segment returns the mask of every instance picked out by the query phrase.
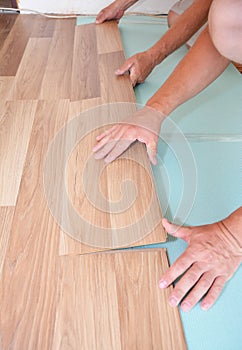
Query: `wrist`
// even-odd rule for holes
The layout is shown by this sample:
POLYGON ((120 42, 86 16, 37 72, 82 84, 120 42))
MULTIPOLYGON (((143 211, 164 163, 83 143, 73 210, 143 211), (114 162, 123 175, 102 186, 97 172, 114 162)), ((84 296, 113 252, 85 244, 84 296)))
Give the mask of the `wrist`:
POLYGON ((233 238, 234 239, 237 241, 240 247, 242 254, 242 207, 241 207, 235 211, 230 215, 228 217, 221 221, 221 223, 227 230, 233 238))
POLYGON ((150 106, 146 104, 143 108, 144 111, 151 116, 156 125, 159 125, 160 128, 163 121, 166 117, 166 115, 157 107, 160 107, 155 105, 151 106, 150 106))
POLYGON ((164 120, 169 114, 170 114, 171 110, 170 106, 162 101, 156 98, 155 99, 155 95, 149 99, 146 104, 146 106, 153 109, 158 111, 163 117, 164 120))
POLYGON ((164 46, 162 41, 161 41, 157 43, 149 49, 148 48, 147 52, 151 58, 151 60, 153 63, 153 67, 154 67, 162 62, 168 55, 166 48, 164 46))
POLYGON ((221 238, 225 241, 228 248, 232 251, 234 255, 239 256, 241 257, 241 261, 242 261, 242 207, 238 209, 229 216, 223 220, 217 223, 217 224, 220 229, 221 234, 221 238))

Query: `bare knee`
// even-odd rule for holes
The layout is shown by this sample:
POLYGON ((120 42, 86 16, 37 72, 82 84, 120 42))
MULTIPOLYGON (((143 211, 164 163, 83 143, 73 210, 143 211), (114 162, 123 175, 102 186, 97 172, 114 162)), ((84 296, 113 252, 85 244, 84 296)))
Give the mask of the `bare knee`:
POLYGON ((168 26, 171 27, 176 21, 179 16, 178 14, 171 9, 170 11, 169 9, 168 16, 167 20, 168 22, 168 26))
POLYGON ((210 35, 214 45, 221 54, 229 59, 237 62, 242 63, 242 39, 241 41, 242 33, 242 2, 239 0, 214 0, 211 6, 209 14, 209 29, 210 35))

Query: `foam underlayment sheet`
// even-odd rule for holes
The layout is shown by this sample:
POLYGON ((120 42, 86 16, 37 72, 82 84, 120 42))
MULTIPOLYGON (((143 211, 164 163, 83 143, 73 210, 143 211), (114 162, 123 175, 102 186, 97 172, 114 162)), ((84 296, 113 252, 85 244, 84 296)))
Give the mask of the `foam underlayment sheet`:
MULTIPOLYGON (((159 158, 158 165, 153 168, 159 198, 164 216, 176 222, 183 222, 188 225, 197 225, 214 222, 225 217, 242 204, 242 175, 241 171, 242 149, 242 141, 230 142, 207 141, 194 137, 188 141, 192 153, 182 153, 183 146, 174 139, 167 143, 162 139, 162 129, 159 145, 159 158), (189 193, 189 182, 194 174, 194 165, 196 170, 195 193, 189 193), (186 207, 187 202, 191 203, 186 207)), ((242 134, 242 103, 241 99, 242 83, 242 77, 231 64, 222 75, 204 91, 190 101, 181 106, 171 114, 170 118, 184 134, 193 135, 199 134, 220 135, 235 135, 242 134)), ((184 329, 189 350, 240 350, 242 342, 241 326, 242 322, 242 295, 241 291, 242 267, 240 267, 232 279, 228 282, 216 304, 207 312, 202 311, 198 305, 189 313, 181 312, 184 329)), ((155 19, 140 16, 136 17, 127 17, 120 21, 119 25, 126 57, 146 49, 156 42, 167 29, 164 19, 155 19)), ((145 104, 148 98, 156 91, 169 75, 173 69, 186 52, 186 48, 182 47, 155 68, 144 84, 139 85, 135 89, 137 103, 145 104)), ((174 240, 170 238, 166 244, 155 245, 159 247, 166 247, 171 264, 185 250, 185 243, 178 239, 174 240)), ((78 25, 94 22, 95 17, 77 19, 78 25)))

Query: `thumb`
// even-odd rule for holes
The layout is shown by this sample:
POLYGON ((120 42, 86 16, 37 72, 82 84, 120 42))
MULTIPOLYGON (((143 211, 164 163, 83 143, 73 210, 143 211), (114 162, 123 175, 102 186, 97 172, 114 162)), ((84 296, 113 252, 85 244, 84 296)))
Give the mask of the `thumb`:
POLYGON ((156 144, 147 144, 147 153, 150 160, 153 165, 156 165, 157 163, 157 157, 156 159, 157 152, 157 148, 156 144))
POLYGON ((104 11, 103 11, 99 12, 99 13, 96 18, 96 24, 100 24, 102 23, 107 19, 104 11))
POLYGON ((133 64, 133 62, 130 62, 128 59, 122 66, 115 71, 115 74, 118 75, 122 75, 130 70, 133 64))
POLYGON ((190 238, 191 230, 189 227, 184 227, 170 223, 165 217, 163 220, 162 218, 162 224, 166 231, 166 232, 175 237, 180 238, 186 241, 187 242, 189 242, 190 238))

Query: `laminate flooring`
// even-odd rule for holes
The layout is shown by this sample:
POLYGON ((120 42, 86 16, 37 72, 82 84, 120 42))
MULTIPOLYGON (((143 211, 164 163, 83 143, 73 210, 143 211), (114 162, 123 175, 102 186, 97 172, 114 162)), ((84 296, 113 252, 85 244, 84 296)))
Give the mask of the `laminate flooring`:
POLYGON ((147 312, 140 328, 148 326, 145 338, 149 349, 167 339, 168 345, 179 341, 185 349, 184 339, 177 309, 168 308, 166 291, 157 290, 157 280, 167 267, 167 260, 164 251, 118 253, 110 255, 104 253, 79 255, 97 251, 165 241, 166 235, 160 224, 162 216, 156 194, 151 170, 145 149, 141 144, 136 144, 115 162, 105 167, 103 161, 94 161, 91 150, 95 140, 95 135, 100 132, 107 121, 112 123, 114 114, 128 115, 135 110, 135 98, 127 76, 116 78, 112 71, 125 60, 116 22, 97 27, 93 25, 76 26, 74 19, 49 19, 34 15, 0 15, 0 220, 0 304, 0 349, 7 349, 96 349, 113 349, 114 339, 117 335, 117 348, 126 349, 126 343, 139 350, 144 331, 135 328, 134 320, 141 301, 134 296, 128 301, 129 308, 123 309, 126 296, 136 291, 128 279, 122 290, 113 284, 115 269, 118 277, 135 274, 137 267, 144 269, 140 276, 149 280, 143 296, 147 312), (63 205, 63 182, 67 191, 71 209, 87 226, 79 226, 63 205), (146 235, 138 238, 131 223, 141 220, 146 235), (119 205, 116 212, 110 214, 110 205, 116 206, 122 196, 131 204, 124 210, 119 205), (127 242, 118 232, 126 227, 130 228, 131 240, 127 242), (100 210, 95 206, 99 201, 96 192, 104 198, 104 206, 100 210), (112 234, 103 236, 97 245, 97 233, 103 230, 112 234), (156 319, 152 330, 149 321, 155 307, 156 319), (74 235, 66 229, 65 223, 72 225, 70 230, 78 228, 74 235), (54 148, 60 134, 64 133, 58 149, 54 148), (122 187, 124 181, 134 183, 133 187, 122 187), (133 327, 133 336, 129 338, 127 327, 133 327), (105 301, 105 305, 97 304, 96 297, 105 301), (152 210, 148 219, 144 216, 151 206, 152 210), (131 268, 127 274, 125 256, 131 268), (154 221, 155 225, 149 232, 148 224, 154 221), (87 194, 94 195, 94 200, 88 201, 87 194), (73 140, 77 142, 72 149, 68 148, 73 140), (57 167, 66 160, 66 168, 57 167), (100 287, 103 280, 106 284, 104 291, 100 287), (56 209, 60 215, 60 221, 56 220, 56 209), (87 275, 90 284, 83 283, 87 275), (99 319, 106 323, 100 328, 99 319), (87 191, 82 186, 86 180, 87 191), (113 313, 111 305, 116 305, 113 313), (79 304, 81 309, 75 312, 79 304), (100 347, 97 339, 103 343, 100 347), (64 176, 66 182, 60 181, 64 176), (67 305, 70 301, 70 312, 67 305))
MULTIPOLYGON (((140 144, 136 145, 122 158, 105 168, 102 161, 92 161, 92 166, 86 167, 87 160, 92 158, 92 147, 95 143, 95 137, 101 130, 95 130, 98 118, 103 104, 112 103, 120 103, 105 110, 109 116, 115 113, 122 119, 135 111, 135 100, 132 88, 127 76, 115 78, 114 71, 124 60, 119 32, 116 23, 107 23, 103 26, 87 25, 77 27, 72 19, 60 20, 46 19, 46 26, 42 17, 30 15, 14 17, 15 21, 5 20, 2 31, 6 32, 6 22, 10 23, 11 29, 5 38, 0 52, 1 66, 0 72, 1 114, 1 141, 0 150, 2 161, 0 165, 0 204, 4 206, 15 206, 21 196, 20 183, 25 181, 25 172, 35 173, 36 165, 39 170, 38 174, 40 183, 44 173, 47 150, 56 134, 52 134, 48 137, 48 125, 53 128, 52 123, 57 120, 58 114, 47 115, 41 114, 42 126, 39 125, 38 112, 43 108, 56 110, 56 102, 66 105, 66 119, 60 126, 60 130, 69 121, 73 119, 88 108, 96 107, 91 123, 81 115, 79 119, 80 132, 88 133, 87 137, 79 142, 71 153, 71 158, 67 165, 69 192, 74 209, 87 224, 91 221, 89 227, 80 225, 77 233, 73 235, 70 229, 65 233, 61 229, 59 254, 78 254, 106 249, 160 242, 166 240, 166 235, 160 224, 162 218, 149 162, 144 147, 140 144), (118 200, 116 193, 120 193, 120 186, 128 179, 139 189, 143 189, 134 206, 128 205, 129 209, 112 213, 106 204, 105 213, 90 202, 83 184, 83 171, 89 182, 90 192, 95 192, 94 202, 98 202, 99 198, 104 196, 108 204, 114 196, 118 200), (140 224, 129 230, 130 240, 124 239, 120 223, 129 227, 147 213, 151 213, 142 222, 143 235, 138 234, 140 224), (98 243, 95 238, 83 239, 83 233, 98 236, 100 221, 104 229, 111 232, 106 240, 104 235, 99 235, 103 241, 98 243), (39 150, 33 139, 43 139, 39 150), (36 146, 32 155, 28 149, 31 142, 36 146), (102 175, 99 179, 93 175, 102 169, 102 175), (129 153, 132 160, 125 159, 129 153), (154 227, 148 227, 155 221, 154 227), (99 182, 103 190, 99 190, 99 182), (126 106, 120 102, 127 102, 126 106), (45 148, 42 152, 42 144, 45 148)), ((58 155, 51 165, 51 169, 59 162, 69 141, 68 136, 64 135, 58 155)), ((57 172, 51 172, 53 187, 58 187, 60 176, 57 172)), ((34 198, 38 193, 32 181, 27 188, 34 198)), ((126 186, 126 201, 129 205, 133 199, 126 186)), ((35 217, 42 216, 43 208, 39 207, 35 212, 35 217)), ((108 124, 103 117, 103 125, 108 124)), ((60 226, 66 228, 59 219, 60 226)), ((57 199, 52 197, 59 207, 57 199)), ((108 122, 113 122, 110 116, 108 122)), ((70 216, 69 221, 74 219, 70 216)))
POLYGON ((166 302, 167 296, 170 290, 160 292, 156 282, 162 272, 168 267, 165 250, 141 250, 139 251, 123 251, 108 253, 91 254, 71 257, 62 257, 61 276, 64 283, 58 286, 58 298, 57 302, 59 306, 58 320, 55 325, 53 344, 55 349, 64 349, 68 348, 79 349, 141 349, 159 349, 170 350, 186 348, 185 340, 183 335, 177 309, 172 309, 166 302), (82 317, 73 319, 72 315, 79 311, 82 317), (69 324, 73 325, 71 330, 69 324), (75 268, 80 265, 80 269, 75 268), (91 270, 91 274, 86 272, 91 270))

